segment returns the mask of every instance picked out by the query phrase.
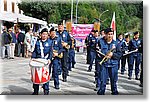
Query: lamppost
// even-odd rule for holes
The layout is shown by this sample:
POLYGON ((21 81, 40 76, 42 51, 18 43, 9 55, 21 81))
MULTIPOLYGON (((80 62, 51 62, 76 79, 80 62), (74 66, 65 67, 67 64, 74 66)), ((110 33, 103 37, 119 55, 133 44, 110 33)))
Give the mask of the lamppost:
POLYGON ((99 22, 100 20, 101 16, 106 12, 110 11, 108 9, 104 11, 100 14, 99 18, 99 22))
POLYGON ((77 23, 77 12, 78 4, 79 0, 76 0, 76 25, 77 23))
MULTIPOLYGON (((99 22, 102 27, 101 21, 102 20, 100 20, 102 15, 110 10, 108 10, 108 9, 104 11, 100 14, 99 18, 99 22)), ((104 21, 103 19, 103 22, 107 19, 107 17, 104 21)))

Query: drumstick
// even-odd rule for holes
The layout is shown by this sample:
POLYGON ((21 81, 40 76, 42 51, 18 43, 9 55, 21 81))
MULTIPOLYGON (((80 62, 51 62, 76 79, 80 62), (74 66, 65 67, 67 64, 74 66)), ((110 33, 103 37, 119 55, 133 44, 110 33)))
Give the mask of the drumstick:
POLYGON ((44 62, 33 59, 31 60, 33 61, 45 64, 44 62))

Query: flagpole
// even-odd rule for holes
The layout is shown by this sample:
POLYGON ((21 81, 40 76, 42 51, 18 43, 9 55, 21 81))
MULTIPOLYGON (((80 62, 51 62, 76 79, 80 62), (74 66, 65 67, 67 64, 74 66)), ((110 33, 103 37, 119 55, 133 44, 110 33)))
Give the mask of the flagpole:
POLYGON ((73 16, 73 0, 72 0, 71 7, 71 22, 72 24, 73 16))
POLYGON ((116 26, 115 17, 115 13, 114 11, 113 16, 110 27, 111 28, 114 30, 114 34, 113 39, 116 40, 116 26))
POLYGON ((76 0, 76 25, 77 23, 77 16, 78 4, 78 2, 80 1, 76 0))

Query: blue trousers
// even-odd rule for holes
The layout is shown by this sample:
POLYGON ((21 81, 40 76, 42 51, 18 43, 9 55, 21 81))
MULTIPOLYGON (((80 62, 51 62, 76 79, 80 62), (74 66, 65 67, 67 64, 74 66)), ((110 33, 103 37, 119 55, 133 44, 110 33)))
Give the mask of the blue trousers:
POLYGON ((92 70, 93 61, 96 59, 96 52, 91 51, 90 54, 90 59, 91 57, 90 63, 89 70, 92 70))
POLYGON ((128 76, 131 77, 132 77, 132 74, 134 62, 135 59, 135 76, 138 77, 139 71, 139 66, 141 62, 141 60, 142 58, 140 53, 132 53, 134 54, 130 54, 129 59, 129 63, 128 76))
POLYGON ((124 73, 125 69, 126 61, 127 58, 128 66, 129 69, 129 55, 125 55, 127 56, 122 56, 121 61, 121 73, 124 73))
POLYGON ((69 52, 65 51, 63 53, 63 59, 62 57, 61 61, 62 75, 63 79, 67 79, 68 71, 67 61, 68 59, 68 53, 69 52))
POLYGON ((101 65, 98 63, 100 62, 96 60, 95 63, 95 76, 96 88, 98 88, 99 90, 100 86, 100 79, 101 81, 100 74, 101 76, 100 71, 101 67, 100 69, 101 65))
MULTIPOLYGON (((44 86, 42 86, 44 90, 44 91, 48 91, 49 93, 49 82, 46 83, 42 85, 44 86)), ((33 84, 33 88, 35 93, 38 93, 39 89, 39 84, 33 84)))
POLYGON ((52 64, 51 68, 53 69, 52 74, 52 75, 54 79, 54 84, 55 88, 57 86, 59 86, 59 77, 61 69, 59 68, 61 68, 60 65, 60 59, 58 58, 54 58, 53 62, 52 60, 52 64))
POLYGON ((69 51, 69 55, 68 62, 69 63, 68 66, 68 70, 71 70, 72 67, 74 67, 75 62, 76 64, 75 59, 75 53, 74 49, 70 49, 69 51))
POLYGON ((118 78, 118 65, 117 65, 113 67, 106 67, 103 65, 102 64, 100 71, 100 75, 101 73, 100 77, 101 81, 100 85, 100 89, 98 90, 97 94, 102 95, 106 94, 105 93, 106 87, 106 82, 108 77, 107 72, 107 70, 110 78, 111 86, 111 88, 112 94, 115 94, 113 95, 118 94, 117 87, 117 83, 116 85, 118 78))
POLYGON ((87 59, 86 57, 87 62, 85 63, 90 64, 90 59, 91 61, 90 54, 90 48, 91 47, 87 46, 87 59))

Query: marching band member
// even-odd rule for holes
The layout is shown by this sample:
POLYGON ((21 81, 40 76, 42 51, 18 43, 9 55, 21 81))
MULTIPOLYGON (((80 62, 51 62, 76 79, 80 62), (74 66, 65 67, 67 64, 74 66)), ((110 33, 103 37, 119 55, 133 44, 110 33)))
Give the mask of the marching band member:
POLYGON ((71 39, 69 34, 65 29, 64 31, 64 27, 62 23, 59 23, 58 26, 58 30, 56 34, 60 37, 62 41, 63 51, 63 59, 62 57, 61 62, 62 72, 63 82, 67 82, 68 70, 67 66, 68 52, 69 47, 71 43, 71 39))
POLYGON ((138 50, 141 54, 142 56, 141 67, 140 80, 140 85, 138 86, 143 87, 143 38, 141 41, 141 45, 138 50))
POLYGON ((87 37, 86 36, 85 43, 87 47, 87 59, 86 57, 87 62, 85 63, 90 64, 90 58, 91 60, 90 55, 90 48, 89 44, 91 40, 89 40, 93 37, 94 33, 94 28, 87 37))
POLYGON ((96 45, 98 41, 98 30, 95 30, 94 32, 94 36, 89 40, 91 40, 89 44, 90 50, 90 57, 91 61, 90 59, 90 64, 87 71, 90 72, 91 72, 92 68, 93 62, 96 58, 96 45))
POLYGON ((96 53, 96 60, 95 60, 95 83, 96 83, 96 88, 94 89, 94 91, 98 91, 100 89, 100 67, 102 66, 99 63, 102 60, 102 55, 99 52, 101 52, 101 49, 100 49, 101 44, 104 44, 103 42, 104 42, 105 39, 105 33, 102 34, 103 31, 104 31, 104 29, 103 30, 101 30, 101 36, 100 39, 99 38, 96 46, 96 51, 97 53, 96 53), (97 51, 98 51, 98 52, 97 51))
MULTIPOLYGON (((121 32, 118 36, 118 38, 116 39, 117 45, 118 43, 120 47, 121 46, 124 40, 123 38, 123 34, 121 32)), ((119 59, 118 60, 118 71, 120 68, 120 62, 121 58, 119 59)))
POLYGON ((102 60, 100 63, 101 67, 100 68, 100 81, 101 79, 100 87, 97 93, 99 95, 104 95, 105 93, 106 86, 106 82, 108 77, 107 75, 107 71, 108 69, 108 73, 110 78, 111 86, 111 90, 113 95, 117 95, 118 93, 117 87, 118 73, 118 60, 122 55, 121 51, 121 47, 116 43, 117 42, 113 40, 113 30, 111 28, 107 28, 105 31, 106 35, 106 38, 101 46, 99 46, 101 50, 101 52, 105 54, 105 58, 104 56, 102 60))
MULTIPOLYGON (((121 46, 122 48, 122 53, 125 54, 127 54, 129 50, 129 46, 130 36, 128 35, 125 36, 125 42, 124 40, 121 46)), ((121 74, 124 74, 126 61, 127 58, 128 66, 129 68, 129 55, 124 55, 126 56, 122 56, 121 61, 121 74)))
POLYGON ((56 37, 56 33, 53 27, 52 29, 51 27, 50 32, 50 39, 52 42, 53 57, 53 59, 51 63, 51 67, 53 68, 52 75, 53 73, 54 83, 55 89, 59 89, 59 75, 61 71, 61 67, 60 66, 61 62, 59 61, 61 61, 59 57, 59 55, 61 55, 63 48, 61 42, 61 37, 60 39, 57 35, 56 37))
POLYGON ((75 62, 76 64, 75 59, 75 53, 76 41, 73 37, 72 35, 71 38, 71 43, 69 51, 69 55, 68 64, 69 62, 68 70, 71 71, 71 68, 74 68, 75 62))
POLYGON ((132 76, 133 67, 134 63, 134 58, 135 60, 135 79, 138 80, 139 68, 139 66, 141 62, 141 53, 139 53, 138 49, 141 45, 141 39, 139 39, 139 34, 140 36, 139 32, 135 31, 137 32, 134 32, 134 37, 129 43, 129 51, 132 51, 137 50, 137 52, 134 52, 130 54, 129 59, 129 64, 128 77, 129 75, 128 79, 131 80, 132 76))
MULTIPOLYGON (((33 51, 31 59, 32 58, 43 58, 48 60, 49 64, 51 63, 52 55, 52 43, 48 38, 48 29, 44 28, 43 30, 42 28, 41 35, 41 39, 37 40, 36 44, 35 45, 34 51, 33 51)), ((43 83, 44 95, 48 95, 49 93, 49 82, 48 82, 44 84, 43 83)), ((33 88, 34 90, 33 95, 38 95, 39 88, 39 84, 33 84, 33 88)))

